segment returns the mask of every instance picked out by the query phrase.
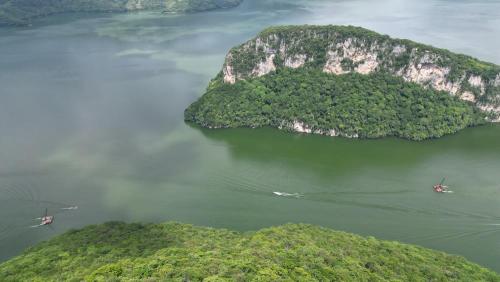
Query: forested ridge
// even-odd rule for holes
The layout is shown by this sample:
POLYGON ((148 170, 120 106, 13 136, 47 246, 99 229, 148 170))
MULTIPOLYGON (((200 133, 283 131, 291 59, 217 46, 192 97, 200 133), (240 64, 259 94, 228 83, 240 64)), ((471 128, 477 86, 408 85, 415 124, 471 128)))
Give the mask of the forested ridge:
MULTIPOLYGON (((275 50, 277 55, 275 63, 278 68, 283 66, 285 62, 280 49, 286 46, 286 57, 292 57, 299 54, 305 54, 311 59, 306 61, 306 67, 322 68, 327 61, 328 51, 340 48, 335 44, 350 41, 352 46, 361 50, 372 47, 376 50, 379 61, 379 69, 387 72, 400 70, 418 61, 427 55, 431 56, 425 63, 434 64, 440 67, 446 67, 451 70, 445 77, 450 81, 457 81, 466 76, 471 74, 480 76, 489 81, 493 81, 500 74, 500 66, 489 62, 482 61, 467 55, 454 53, 448 50, 404 39, 393 38, 365 28, 353 26, 316 25, 274 26, 267 28, 258 34, 257 37, 245 43, 230 50, 234 64, 234 72, 242 74, 242 78, 250 77, 252 69, 266 56, 266 51, 275 50), (258 44, 256 39, 260 39, 261 45, 258 44), (254 46, 255 50, 249 49, 254 46)), ((364 61, 357 63, 347 59, 344 66, 346 70, 364 61)), ((492 85, 487 85, 489 89, 484 89, 491 94, 497 94, 499 89, 492 85)), ((463 81, 464 86, 471 87, 467 81, 463 81)))
POLYGON ((240 4, 243 0, 45 0, 41 1, 37 0, 0 0, 0 25, 22 25, 29 24, 33 19, 50 15, 62 13, 89 12, 121 12, 143 10, 152 10, 169 13, 187 13, 234 7, 240 4))
POLYGON ((185 111, 185 120, 210 128, 253 127, 269 126, 287 130, 336 136, 371 138, 395 136, 413 140, 436 138, 459 131, 464 128, 481 124, 487 121, 500 121, 500 66, 464 55, 403 39, 396 39, 360 27, 348 26, 280 26, 267 28, 252 39, 231 49, 227 55, 221 72, 210 84, 205 94, 185 111))
POLYGON ((339 75, 328 74, 316 69, 304 68, 295 69, 283 68, 271 74, 256 78, 238 81, 234 84, 224 83, 221 78, 222 74, 212 81, 205 95, 186 110, 185 119, 203 126, 215 128, 248 127, 261 127, 268 126, 294 130, 294 124, 306 125, 310 131, 322 134, 367 138, 377 138, 387 136, 395 136, 415 140, 434 138, 453 133, 466 127, 484 123, 485 115, 468 103, 441 91, 425 88, 417 84, 406 82, 401 78, 382 73, 376 73, 365 75, 354 73, 339 75))
POLYGON ((292 224, 264 229, 256 232, 240 233, 222 229, 205 228, 176 223, 154 224, 128 224, 113 222, 107 224, 90 226, 80 230, 73 230, 27 250, 21 255, 0 265, 0 281, 185 281, 500 281, 500 275, 470 262, 463 258, 415 246, 363 237, 316 226, 300 224, 292 224))

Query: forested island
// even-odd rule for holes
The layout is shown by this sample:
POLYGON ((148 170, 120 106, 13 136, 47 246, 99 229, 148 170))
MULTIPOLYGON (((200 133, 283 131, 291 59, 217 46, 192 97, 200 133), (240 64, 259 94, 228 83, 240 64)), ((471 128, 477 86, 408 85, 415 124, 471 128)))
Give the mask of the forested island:
POLYGON ((42 1, 34 0, 0 0, 0 25, 25 25, 30 23, 33 19, 50 15, 64 13, 87 12, 121 12, 145 10, 154 10, 169 13, 188 13, 227 8, 238 6, 243 0, 46 0, 42 1))
POLYGON ((129 224, 113 222, 107 224, 90 226, 80 230, 74 230, 29 249, 19 256, 0 265, 0 281, 135 281, 140 280, 159 281, 359 281, 500 281, 500 276, 494 272, 469 262, 463 258, 411 245, 368 238, 311 225, 292 224, 264 229, 256 232, 240 233, 222 229, 206 228, 177 223, 153 224, 129 224))
POLYGON ((348 26, 306 26, 273 27, 266 29, 255 38, 231 50, 226 57, 223 69, 211 82, 205 94, 185 111, 185 120, 208 128, 255 127, 269 126, 292 131, 337 136, 367 138, 394 136, 415 140, 435 138, 490 121, 500 121, 500 67, 474 58, 406 40, 391 38, 363 28, 348 26))

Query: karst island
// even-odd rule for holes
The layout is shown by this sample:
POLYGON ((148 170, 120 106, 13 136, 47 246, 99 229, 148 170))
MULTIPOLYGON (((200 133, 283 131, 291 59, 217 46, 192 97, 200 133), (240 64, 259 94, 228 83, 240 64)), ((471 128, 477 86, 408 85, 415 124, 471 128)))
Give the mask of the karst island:
POLYGON ((471 57, 402 39, 394 39, 363 28, 350 26, 306 26, 281 26, 268 28, 246 43, 231 49, 227 55, 222 71, 210 83, 205 94, 185 111, 185 120, 208 128, 257 127, 272 127, 292 131, 355 138, 374 138, 393 136, 414 140, 437 138, 471 126, 500 121, 500 67, 471 57))

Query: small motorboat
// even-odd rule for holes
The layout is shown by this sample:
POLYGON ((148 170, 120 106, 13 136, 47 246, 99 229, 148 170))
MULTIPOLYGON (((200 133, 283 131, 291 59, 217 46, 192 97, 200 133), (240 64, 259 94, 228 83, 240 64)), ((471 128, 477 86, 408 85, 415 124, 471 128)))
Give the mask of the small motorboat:
POLYGON ((273 194, 277 196, 288 197, 292 197, 299 198, 303 196, 304 195, 302 195, 298 193, 294 193, 278 192, 273 192, 273 194))

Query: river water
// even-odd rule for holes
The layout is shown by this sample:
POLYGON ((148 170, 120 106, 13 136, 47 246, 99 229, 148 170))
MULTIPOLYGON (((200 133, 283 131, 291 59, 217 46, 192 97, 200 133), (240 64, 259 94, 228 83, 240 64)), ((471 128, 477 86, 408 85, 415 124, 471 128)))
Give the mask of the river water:
POLYGON ((231 10, 179 16, 147 12, 127 14, 65 15, 38 20, 30 28, 0 28, 0 259, 4 260, 21 252, 24 248, 73 228, 112 220, 158 222, 171 220, 244 231, 290 222, 305 222, 384 239, 402 241, 461 255, 500 272, 500 125, 491 125, 465 130, 456 135, 419 143, 396 139, 358 140, 289 134, 270 129, 205 130, 183 123, 183 110, 201 95, 209 80, 216 75, 229 48, 250 38, 267 26, 277 24, 349 24, 361 26, 397 37, 407 38, 500 63, 500 1, 483 0, 469 1, 461 0, 303 1, 249 0, 240 7, 231 10), (56 218, 52 228, 30 228, 46 207, 56 218), (432 185, 445 177, 454 193, 442 195, 432 192, 432 185), (78 210, 62 210, 70 206, 78 206, 78 210), (293 194, 280 197, 272 192, 293 194))

